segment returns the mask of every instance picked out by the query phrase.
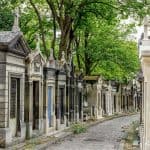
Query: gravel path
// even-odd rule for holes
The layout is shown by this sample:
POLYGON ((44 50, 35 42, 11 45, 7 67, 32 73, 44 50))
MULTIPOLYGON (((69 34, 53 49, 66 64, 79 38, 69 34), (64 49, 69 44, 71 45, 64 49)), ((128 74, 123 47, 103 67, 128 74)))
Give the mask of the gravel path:
POLYGON ((71 137, 65 138, 64 141, 62 141, 59 143, 54 144, 50 146, 47 150, 121 150, 119 149, 120 141, 121 139, 124 134, 121 127, 128 125, 134 121, 139 120, 139 115, 131 115, 133 116, 128 116, 114 119, 112 120, 106 121, 102 123, 96 125, 88 129, 89 130, 85 133, 81 134, 71 137))

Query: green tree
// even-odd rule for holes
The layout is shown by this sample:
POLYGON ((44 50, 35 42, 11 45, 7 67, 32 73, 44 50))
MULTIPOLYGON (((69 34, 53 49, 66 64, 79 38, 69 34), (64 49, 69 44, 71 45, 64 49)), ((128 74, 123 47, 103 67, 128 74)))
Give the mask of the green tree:
MULTIPOLYGON (((137 0, 131 1, 127 1, 105 0, 65 0, 24 0, 25 1, 17 0, 1 0, 0 6, 9 8, 11 11, 16 5, 20 6, 22 14, 21 15, 21 20, 25 20, 21 22, 21 27, 25 35, 27 32, 27 38, 33 47, 34 33, 40 33, 41 37, 42 45, 42 50, 47 56, 49 52, 49 47, 55 48, 59 42, 58 54, 60 59, 62 51, 65 51, 66 55, 66 59, 71 54, 73 47, 74 49, 75 33, 76 31, 83 22, 86 23, 86 18, 89 18, 89 16, 94 15, 96 18, 109 20, 107 21, 111 22, 115 18, 120 20, 120 16, 126 17, 130 15, 137 15, 141 16, 145 14, 143 10, 145 10, 145 2, 137 0), (61 34, 60 39, 56 41, 56 30, 60 30, 61 34), (30 23, 26 24, 26 19, 30 23)), ((3 27, 6 23, 1 23, 3 27)), ((3 20, 7 22, 4 18, 3 20)), ((4 15, 4 17, 8 15, 4 15)), ((7 23, 8 25, 11 23, 7 23)))
POLYGON ((119 23, 114 20, 111 25, 108 21, 93 19, 95 18, 93 16, 92 18, 92 22, 90 19, 88 25, 86 20, 86 26, 82 25, 81 29, 76 33, 77 38, 76 39, 76 62, 79 69, 83 69, 86 75, 96 74, 100 74, 102 75, 107 79, 118 80, 123 81, 121 80, 126 80, 128 79, 135 74, 139 67, 138 54, 136 44, 136 42, 131 41, 127 40, 127 37, 129 33, 131 33, 132 29, 132 25, 130 25, 125 28, 125 25, 123 29, 123 31, 119 23))

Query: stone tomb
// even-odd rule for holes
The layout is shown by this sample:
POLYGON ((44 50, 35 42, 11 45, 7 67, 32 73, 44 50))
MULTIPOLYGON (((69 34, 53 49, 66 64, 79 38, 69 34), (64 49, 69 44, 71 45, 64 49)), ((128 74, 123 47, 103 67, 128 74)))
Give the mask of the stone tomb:
POLYGON ((16 140, 21 141, 25 139, 26 129, 26 127, 24 121, 24 99, 25 77, 25 59, 28 54, 30 51, 20 31, 8 31, 6 32, 0 32, 0 146, 4 147, 9 145, 13 143, 14 139, 16 143, 16 140))
POLYGON ((77 118, 76 116, 76 121, 83 121, 83 84, 82 75, 78 75, 77 78, 76 94, 76 104, 77 102, 76 107, 77 105, 76 110, 76 114, 77 118))
POLYGON ((40 49, 39 42, 37 42, 37 46, 35 50, 33 52, 28 55, 26 62, 27 67, 26 70, 26 91, 25 96, 26 94, 25 109, 25 120, 27 124, 27 138, 33 137, 43 133, 43 67, 45 64, 45 60, 41 53, 40 54, 40 49))
POLYGON ((55 106, 55 86, 56 82, 55 84, 56 77, 55 79, 56 69, 56 62, 53 57, 52 53, 52 49, 51 51, 51 55, 48 61, 47 62, 46 66, 44 68, 44 132, 47 134, 49 134, 51 131, 56 129, 56 123, 55 106))
POLYGON ((102 106, 103 112, 103 114, 110 115, 114 114, 113 113, 113 105, 112 94, 112 90, 111 81, 103 81, 103 86, 102 84, 103 88, 103 93, 102 91, 103 95, 102 100, 102 105, 103 107, 102 106))
POLYGON ((56 108, 55 106, 56 119, 56 128, 57 130, 62 128, 66 127, 66 120, 67 122, 66 117, 66 74, 64 70, 58 69, 56 72, 56 93, 55 91, 56 97, 55 101, 56 105, 55 104, 56 108))
POLYGON ((98 76, 86 76, 85 75, 84 80, 86 83, 86 95, 87 93, 86 99, 87 97, 88 110, 90 113, 90 117, 94 117, 94 118, 98 119, 102 117, 102 98, 101 100, 102 94, 102 79, 98 76))

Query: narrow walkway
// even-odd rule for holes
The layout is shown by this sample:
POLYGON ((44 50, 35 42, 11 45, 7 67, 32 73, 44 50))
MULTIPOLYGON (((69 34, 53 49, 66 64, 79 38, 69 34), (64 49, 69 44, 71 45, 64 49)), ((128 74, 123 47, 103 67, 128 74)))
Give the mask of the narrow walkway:
POLYGON ((128 125, 134 121, 139 120, 139 115, 131 115, 133 116, 128 116, 114 119, 112 120, 106 121, 102 123, 96 125, 88 129, 89 130, 85 133, 71 137, 69 137, 60 142, 60 143, 53 144, 46 150, 119 150, 120 141, 124 134, 122 131, 122 127, 128 125))

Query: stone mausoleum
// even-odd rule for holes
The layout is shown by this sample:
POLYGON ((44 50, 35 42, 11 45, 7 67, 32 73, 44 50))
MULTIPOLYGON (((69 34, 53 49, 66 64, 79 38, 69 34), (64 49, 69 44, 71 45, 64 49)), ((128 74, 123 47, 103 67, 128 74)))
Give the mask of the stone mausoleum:
POLYGON ((27 137, 29 138, 38 135, 42 134, 44 129, 43 128, 43 68, 45 64, 45 59, 42 55, 40 49, 40 41, 38 37, 37 38, 37 45, 35 50, 34 50, 27 56, 26 61, 26 78, 25 99, 25 119, 27 126, 27 137))
POLYGON ((13 25, 12 31, 8 31, 0 32, 0 86, 0 145, 4 147, 9 145, 14 141, 21 141, 25 139, 26 135, 26 125, 24 119, 24 110, 25 96, 24 98, 25 92, 25 60, 26 58, 30 52, 30 50, 28 46, 23 37, 23 36, 18 27, 17 17, 15 17, 14 27, 13 25))

